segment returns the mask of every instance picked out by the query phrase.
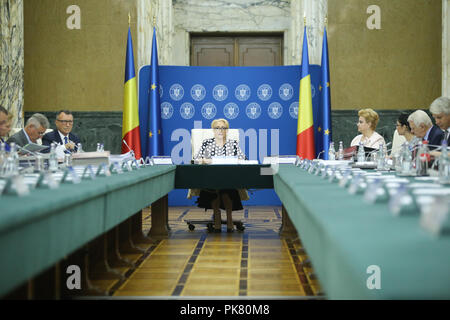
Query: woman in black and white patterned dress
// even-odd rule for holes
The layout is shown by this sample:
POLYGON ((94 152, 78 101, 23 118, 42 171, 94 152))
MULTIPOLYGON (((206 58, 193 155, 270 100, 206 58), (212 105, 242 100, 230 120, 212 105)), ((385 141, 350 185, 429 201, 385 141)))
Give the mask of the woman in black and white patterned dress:
MULTIPOLYGON (((229 127, 229 122, 225 119, 217 119, 212 122, 211 126, 214 132, 214 138, 204 140, 198 153, 194 157, 194 161, 202 163, 211 163, 211 156, 236 156, 240 159, 245 159, 245 156, 241 150, 237 141, 226 138, 229 127)), ((238 190, 234 189, 223 189, 221 190, 201 190, 199 198, 197 200, 198 207, 208 209, 214 209, 214 228, 216 232, 220 232, 221 228, 221 221, 220 208, 226 210, 227 214, 227 232, 233 232, 232 211, 237 210, 242 210, 243 208, 238 190)))

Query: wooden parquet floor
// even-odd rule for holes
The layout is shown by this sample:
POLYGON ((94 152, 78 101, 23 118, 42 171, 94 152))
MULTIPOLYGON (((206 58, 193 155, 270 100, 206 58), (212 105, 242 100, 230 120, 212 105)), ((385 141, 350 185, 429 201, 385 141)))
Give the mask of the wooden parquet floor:
MULTIPOLYGON (((211 213, 195 207, 169 207, 169 217, 170 235, 168 239, 157 240, 152 244, 148 244, 144 254, 127 255, 127 258, 136 262, 136 267, 129 270, 120 270, 126 275, 126 279, 119 281, 103 280, 93 284, 107 288, 111 296, 132 298, 153 297, 193 297, 197 298, 208 297, 275 297, 300 299, 305 298, 320 299, 324 297, 299 238, 291 239, 280 237, 279 232, 281 224, 281 207, 247 207, 233 213, 233 219, 242 221, 245 226, 244 232, 227 233, 225 224, 221 233, 209 233, 205 225, 196 225, 195 230, 190 231, 185 220, 211 220, 211 213)), ((145 209, 143 215, 143 228, 147 232, 151 226, 151 210, 145 209)), ((226 218, 224 211, 221 218, 226 218)))

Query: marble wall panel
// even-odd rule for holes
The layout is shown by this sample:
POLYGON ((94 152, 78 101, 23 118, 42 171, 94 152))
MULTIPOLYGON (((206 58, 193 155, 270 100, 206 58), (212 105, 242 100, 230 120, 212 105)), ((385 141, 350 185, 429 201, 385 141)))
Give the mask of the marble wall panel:
POLYGON ((0 97, 0 104, 14 115, 12 127, 23 127, 24 88, 24 48, 23 15, 23 0, 0 0, 0 97))

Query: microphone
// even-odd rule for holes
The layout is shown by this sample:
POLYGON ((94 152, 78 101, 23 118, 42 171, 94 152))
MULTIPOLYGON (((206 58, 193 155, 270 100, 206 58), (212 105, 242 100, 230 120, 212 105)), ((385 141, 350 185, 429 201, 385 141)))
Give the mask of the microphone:
POLYGON ((322 150, 322 151, 318 153, 320 154, 318 154, 316 159, 320 159, 320 155, 324 153, 325 151, 326 150, 322 150))
POLYGON ((134 152, 129 146, 126 142, 124 138, 122 141, 128 149, 131 154, 132 155, 134 159, 136 159, 135 156, 134 152))
MULTIPOLYGON (((378 149, 376 150, 374 150, 368 153, 368 154, 365 158, 366 160, 369 159, 370 156, 374 153, 378 152, 380 150, 378 149)), ((390 142, 385 145, 382 147, 386 147, 392 144, 392 142, 390 142)), ((388 151, 387 149, 386 151, 388 151)))

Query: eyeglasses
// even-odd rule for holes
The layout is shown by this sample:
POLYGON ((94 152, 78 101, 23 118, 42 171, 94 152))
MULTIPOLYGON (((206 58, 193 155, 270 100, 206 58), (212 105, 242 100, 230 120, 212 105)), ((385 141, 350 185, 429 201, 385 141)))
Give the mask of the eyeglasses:
POLYGON ((73 120, 63 120, 55 119, 58 121, 63 123, 64 124, 73 124, 73 120))
POLYGON ((44 136, 45 135, 45 131, 41 132, 38 131, 39 136, 44 136))
POLYGON ((213 129, 216 130, 222 130, 223 131, 229 129, 225 127, 217 127, 213 129))

